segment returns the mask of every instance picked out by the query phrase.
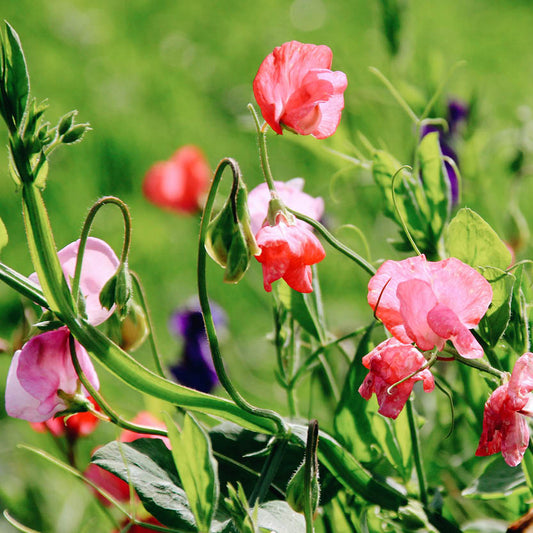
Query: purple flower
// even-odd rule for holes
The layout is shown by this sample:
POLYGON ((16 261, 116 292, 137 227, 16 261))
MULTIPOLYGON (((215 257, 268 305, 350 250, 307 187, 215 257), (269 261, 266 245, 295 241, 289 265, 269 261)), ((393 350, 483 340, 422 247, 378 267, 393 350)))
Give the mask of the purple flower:
MULTIPOLYGON (((204 392, 211 392, 218 383, 218 378, 212 360, 204 325, 203 316, 198 303, 192 303, 176 311, 171 317, 168 328, 174 333, 183 338, 184 343, 180 361, 169 368, 176 380, 183 385, 204 392)), ((220 307, 212 305, 212 313, 215 326, 224 327, 226 323, 226 315, 220 307)))
MULTIPOLYGON (((448 101, 447 110, 448 131, 443 131, 442 127, 437 125, 426 125, 421 128, 421 138, 429 133, 434 132, 439 132, 439 141, 442 154, 452 159, 457 164, 458 160, 457 155, 453 147, 457 140, 461 135, 461 128, 468 118, 469 112, 468 106, 463 102, 452 99, 448 101)), ((457 175, 452 165, 447 161, 445 161, 445 166, 447 173, 450 186, 452 205, 455 206, 459 200, 459 184, 457 175)))

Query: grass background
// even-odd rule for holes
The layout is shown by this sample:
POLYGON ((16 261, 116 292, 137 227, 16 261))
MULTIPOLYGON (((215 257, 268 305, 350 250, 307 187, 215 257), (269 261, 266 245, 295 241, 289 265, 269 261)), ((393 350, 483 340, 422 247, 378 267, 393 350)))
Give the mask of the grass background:
MULTIPOLYGON (((30 72, 32 95, 49 101, 48 119, 53 123, 68 110, 78 109, 80 122, 90 122, 93 129, 81 144, 56 151, 53 157, 45 196, 59 248, 78 238, 87 209, 101 195, 119 195, 131 208, 134 227, 130 265, 144 281, 165 362, 175 361, 181 344, 165 327, 171 312, 195 295, 195 258, 199 219, 160 211, 141 196, 143 174, 154 161, 167 159, 181 144, 200 145, 213 169, 224 156, 237 158, 250 189, 261 182, 256 140, 246 104, 253 102, 252 81, 260 62, 276 46, 292 39, 329 46, 334 52, 333 68, 347 73, 346 107, 338 133, 324 141, 290 135, 269 136, 270 159, 276 180, 304 176, 307 192, 325 199, 327 224, 337 235, 364 255, 366 250, 355 232, 340 227, 348 223, 360 227, 369 241, 372 260, 401 257, 387 242, 397 231, 380 213, 380 199, 369 175, 328 152, 327 147, 353 156, 353 145, 361 149, 360 131, 376 146, 384 145, 403 163, 409 163, 415 141, 410 121, 368 67, 375 66, 388 76, 416 111, 420 111, 457 62, 466 61, 453 74, 442 95, 477 101, 476 121, 461 154, 465 181, 462 204, 474 208, 508 240, 512 237, 508 221, 511 186, 509 163, 517 151, 517 129, 533 104, 533 65, 532 46, 533 6, 526 0, 428 2, 424 0, 405 1, 400 54, 392 59, 382 31, 381 3, 375 0, 268 0, 260 2, 198 0, 194 2, 159 1, 1 0, 0 15, 19 32, 30 72)), ((272 330, 270 298, 263 290, 259 263, 253 263, 244 281, 236 287, 222 284, 222 272, 215 264, 209 267, 210 296, 227 311, 230 329, 225 342, 228 368, 245 396, 256 403, 284 411, 284 393, 274 380, 275 356, 266 336, 272 330)), ((4 418, 0 458, 0 506, 27 510, 25 515, 37 529, 60 532, 81 531, 77 522, 90 499, 78 483, 14 447, 19 442, 51 447, 24 422, 4 418)), ((368 322, 370 315, 366 302, 366 275, 330 249, 319 269, 329 326, 337 334, 347 333, 368 322)), ((1 260, 26 275, 32 271, 22 225, 20 200, 4 165, 0 170, 0 213, 11 238, 1 260)), ((146 406, 144 398, 113 378, 104 377, 103 391, 127 417, 146 406)), ((20 301, 15 293, 0 285, 0 335, 10 341, 20 313, 20 301)), ((119 213, 109 210, 97 219, 93 233, 121 250, 122 230, 119 213)), ((530 223, 531 181, 525 172, 518 203, 530 223)), ((94 441, 85 443, 85 461, 93 443, 115 436, 113 429, 100 427, 94 441)), ((7 375, 9 354, 0 356, 1 375, 7 375)), ((135 355, 150 366, 148 346, 135 355)), ((524 147, 531 148, 531 129, 525 128, 524 147)), ((0 129, 0 145, 6 145, 5 129, 0 129)), ((0 532, 13 529, 0 521, 0 532)), ((527 257, 530 248, 526 245, 519 257, 527 257)))

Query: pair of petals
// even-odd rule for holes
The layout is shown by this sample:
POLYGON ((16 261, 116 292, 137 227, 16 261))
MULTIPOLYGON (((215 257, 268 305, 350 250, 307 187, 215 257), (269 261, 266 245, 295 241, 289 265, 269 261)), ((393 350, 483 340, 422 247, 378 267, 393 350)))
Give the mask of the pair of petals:
MULTIPOLYGON (((304 183, 304 178, 295 178, 286 182, 274 181, 275 187, 278 196, 286 206, 305 215, 320 221, 324 211, 324 200, 320 197, 313 197, 303 191, 304 183)), ((262 183, 248 193, 248 206, 250 217, 250 225, 253 233, 255 236, 264 224, 267 217, 269 203, 271 199, 271 194, 266 183, 262 183)), ((294 224, 312 229, 307 223, 296 219, 294 224)))
POLYGON ((360 395, 368 401, 375 392, 379 406, 378 412, 384 416, 394 419, 398 416, 408 399, 416 381, 422 381, 424 392, 431 392, 434 388, 434 377, 428 369, 419 370, 427 363, 422 354, 412 345, 403 343, 392 337, 381 343, 362 359, 363 365, 370 370, 359 389, 360 395), (416 374, 401 383, 398 382, 416 372, 416 374))
POLYGON ((446 340, 450 340, 462 356, 469 358, 478 358, 483 356, 483 350, 469 330, 477 325, 487 310, 492 298, 492 289, 488 281, 474 269, 454 257, 438 262, 428 262, 423 255, 401 261, 386 261, 378 270, 369 283, 368 301, 375 313, 394 337, 406 344, 415 342, 421 350, 442 349, 446 340))
POLYGON ((176 151, 169 160, 156 163, 149 168, 145 175, 142 188, 144 196, 152 203, 159 207, 186 214, 194 213, 198 210, 209 187, 211 172, 208 162, 200 149, 192 145, 186 145, 176 151))
POLYGON ((337 129, 344 106, 344 92, 347 86, 347 79, 345 73, 339 71, 331 72, 332 54, 330 47, 290 41, 277 48, 263 60, 253 83, 254 94, 264 118, 276 133, 282 134, 282 125, 302 135, 310 134, 319 139, 331 136, 337 129))
MULTIPOLYGON (((5 395, 6 399, 5 404, 7 414, 12 417, 24 419, 32 422, 43 422, 69 407, 67 401, 59 396, 59 390, 68 395, 73 395, 78 392, 79 384, 79 379, 72 362, 69 341, 70 332, 65 326, 60 329, 43 333, 31 339, 19 350, 14 354, 8 374, 5 395)), ((86 351, 80 344, 75 341, 76 354, 83 372, 91 384, 98 390, 99 384, 98 377, 86 351)), ((89 395, 84 390, 85 396, 89 395)))
POLYGON ((509 382, 497 388, 491 395, 485 404, 482 435, 476 452, 476 456, 486 456, 501 452, 507 464, 511 466, 517 466, 521 461, 529 443, 529 431, 526 416, 533 416, 533 399, 531 395, 533 388, 533 354, 529 352, 521 356, 516 363, 509 382))
POLYGON ((271 284, 278 279, 284 279, 287 284, 296 291, 303 293, 312 293, 312 271, 310 266, 319 262, 325 258, 325 252, 319 240, 312 232, 301 226, 287 224, 283 216, 279 216, 276 226, 265 226, 261 228, 256 237, 257 244, 262 252, 255 257, 262 264, 263 272, 264 287, 267 292, 271 292, 271 284))

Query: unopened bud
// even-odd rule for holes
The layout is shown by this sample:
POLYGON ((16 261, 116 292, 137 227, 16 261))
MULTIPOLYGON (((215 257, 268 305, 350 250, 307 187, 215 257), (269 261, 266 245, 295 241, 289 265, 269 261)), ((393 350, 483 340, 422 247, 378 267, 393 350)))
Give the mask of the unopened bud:
POLYGON ((81 141, 85 132, 91 129, 89 124, 77 124, 69 130, 63 135, 61 139, 62 143, 67 144, 72 144, 81 141))
POLYGON ((77 110, 75 110, 68 113, 61 118, 58 127, 58 132, 60 136, 65 135, 70 129, 73 123, 74 119, 77 114, 77 110))

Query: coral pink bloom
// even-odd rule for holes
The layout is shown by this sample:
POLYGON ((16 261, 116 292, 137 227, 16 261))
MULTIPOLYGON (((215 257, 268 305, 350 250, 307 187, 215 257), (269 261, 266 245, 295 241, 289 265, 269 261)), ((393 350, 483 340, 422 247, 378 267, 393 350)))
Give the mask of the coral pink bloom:
MULTIPOLYGON (((72 363, 69 344, 69 330, 64 327, 57 330, 46 332, 36 336, 26 343, 22 348, 14 354, 8 374, 5 395, 5 407, 9 416, 23 419, 33 422, 43 422, 69 407, 69 400, 65 396, 72 396, 79 392, 80 382, 72 363)), ((76 353, 82 369, 87 378, 95 388, 99 388, 98 377, 85 349, 76 342, 76 353)), ((81 393, 88 396, 85 390, 81 388, 81 393)))
POLYGON ((381 343, 362 359, 363 365, 370 370, 359 389, 360 395, 368 401, 375 392, 379 406, 378 412, 387 417, 395 419, 399 414, 408 400, 416 381, 422 381, 424 392, 431 392, 434 388, 434 379, 429 369, 424 369, 404 382, 393 387, 389 393, 389 388, 414 372, 418 371, 426 362, 422 354, 412 345, 402 343, 395 338, 391 338, 381 343))
POLYGON ((278 215, 276 226, 263 226, 257 234, 256 240, 261 252, 256 258, 262 264, 264 283, 264 287, 267 292, 271 292, 271 283, 281 278, 285 280, 287 284, 295 290, 304 293, 312 292, 312 273, 310 265, 320 262, 325 256, 325 252, 320 242, 312 232, 303 227, 287 224, 284 215, 278 215))
MULTIPOLYGON (((31 423, 32 428, 38 432, 49 432, 56 437, 66 436, 69 440, 73 441, 81 437, 89 436, 95 429, 101 420, 89 411, 71 415, 67 417, 57 417, 48 419, 45 422, 31 423)), ((96 403, 93 398, 89 396, 88 398, 91 402, 96 410, 100 411, 100 407, 96 403)))
POLYGON ((332 53, 329 47, 323 45, 305 44, 295 41, 290 41, 277 48, 263 60, 253 83, 253 91, 264 118, 276 133, 282 134, 282 125, 304 136, 310 134, 319 139, 331 136, 337 129, 344 106, 343 94, 347 86, 347 79, 345 73, 339 71, 331 72, 332 53))
POLYGON ((377 316, 397 339, 404 343, 415 342, 421 350, 442 349, 447 339, 451 340, 460 355, 469 358, 483 357, 483 350, 469 330, 477 325, 487 310, 492 298, 492 290, 488 281, 474 269, 454 257, 438 262, 428 262, 423 255, 400 261, 386 260, 369 282, 368 302, 377 316))
POLYGON ((183 213, 189 214, 198 211, 209 187, 211 172, 209 165, 202 152, 196 146, 188 145, 178 149, 169 160, 155 163, 146 173, 142 187, 145 197, 152 203, 160 207, 183 213))
POLYGON ((528 352, 521 356, 516 363, 509 382, 497 388, 491 395, 485 405, 483 424, 483 429, 476 455, 481 456, 490 455, 501 451, 506 463, 512 466, 517 466, 521 461, 529 442, 529 431, 526 419, 523 415, 533 416, 533 398, 530 394, 533 390, 533 354, 528 352))
MULTIPOLYGON (((321 197, 315 198, 303 192, 304 180, 301 178, 295 178, 286 182, 274 181, 278 196, 286 206, 312 218, 318 220, 322 217, 324 209, 324 202, 321 197)), ((249 192, 248 197, 248 206, 250 217, 250 223, 253 234, 256 235, 259 230, 263 225, 267 216, 269 203, 271 199, 271 195, 266 183, 262 183, 249 192)), ((297 219, 295 225, 302 225, 308 229, 313 229, 308 224, 297 219)))
MULTIPOLYGON (((114 275, 119 265, 119 261, 113 249, 104 241, 100 239, 89 237, 86 242, 80 279, 80 290, 85 299, 85 304, 88 321, 94 325, 99 325, 110 317, 114 309, 109 310, 101 306, 99 299, 100 292, 109 279, 114 275)), ((58 257, 63 271, 69 285, 74 277, 80 240, 76 240, 58 252, 58 257)), ((34 272, 28 278, 39 285, 37 276, 34 272)))

